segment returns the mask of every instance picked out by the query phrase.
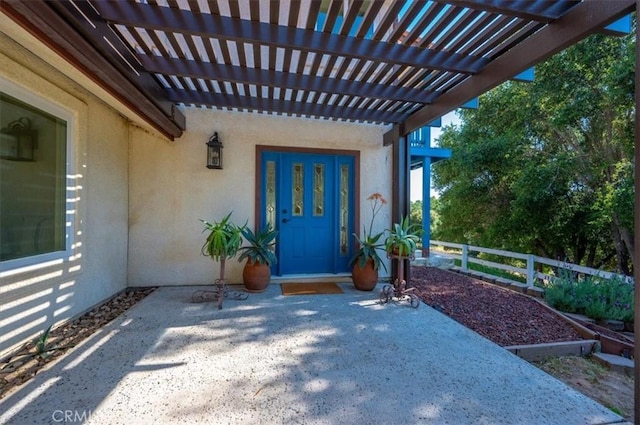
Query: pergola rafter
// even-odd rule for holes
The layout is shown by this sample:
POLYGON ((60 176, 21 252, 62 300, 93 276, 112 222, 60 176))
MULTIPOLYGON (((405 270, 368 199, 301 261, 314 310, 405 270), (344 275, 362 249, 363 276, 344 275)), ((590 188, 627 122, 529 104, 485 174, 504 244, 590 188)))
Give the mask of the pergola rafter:
MULTIPOLYGON (((568 11, 572 7, 576 5, 581 1, 562 2, 550 1, 543 2, 537 1, 523 1, 515 2, 507 0, 487 0, 483 1, 471 0, 460 0, 455 2, 456 5, 498 14, 518 17, 527 20, 545 23, 549 23, 558 18, 568 11)), ((449 1, 434 0, 435 2, 450 3, 449 1)))
POLYGON ((558 52, 599 31, 612 22, 633 11, 635 4, 635 0, 624 0, 605 2, 597 0, 585 0, 572 9, 555 23, 547 26, 521 42, 517 47, 510 50, 489 64, 480 72, 463 80, 453 88, 439 96, 432 104, 425 106, 411 115, 401 124, 397 125, 385 135, 385 144, 389 144, 402 135, 410 133, 487 91, 558 52))
POLYGON ((300 102, 239 95, 231 95, 223 93, 207 92, 191 90, 167 89, 168 99, 189 104, 244 109, 255 111, 265 111, 302 116, 309 116, 360 121, 365 120, 373 122, 398 122, 408 115, 405 113, 379 110, 375 111, 369 111, 359 108, 330 104, 307 102, 300 102))
POLYGON ((604 25, 632 9, 632 0, 484 1, 466 0, 342 1, 221 1, 103 1, 28 2, 6 0, 2 7, 89 74, 171 139, 179 136, 184 128, 184 118, 175 105, 203 105, 207 107, 280 113, 396 125, 385 137, 385 144, 422 126, 583 37, 603 29, 604 25), (75 44, 64 41, 82 38, 75 44))
POLYGON ((169 33, 177 33, 194 36, 251 43, 278 48, 304 50, 318 54, 336 55, 347 58, 354 58, 441 70, 449 70, 470 74, 478 71, 486 61, 481 57, 462 55, 445 51, 438 51, 351 37, 240 19, 186 11, 181 9, 157 7, 135 3, 121 2, 100 2, 96 4, 102 18, 107 22, 169 33))
POLYGON ((368 82, 316 76, 297 73, 249 68, 245 66, 238 66, 157 56, 149 55, 137 55, 138 59, 147 72, 193 78, 213 79, 228 82, 304 90, 354 96, 429 104, 439 93, 414 88, 371 83, 368 82))

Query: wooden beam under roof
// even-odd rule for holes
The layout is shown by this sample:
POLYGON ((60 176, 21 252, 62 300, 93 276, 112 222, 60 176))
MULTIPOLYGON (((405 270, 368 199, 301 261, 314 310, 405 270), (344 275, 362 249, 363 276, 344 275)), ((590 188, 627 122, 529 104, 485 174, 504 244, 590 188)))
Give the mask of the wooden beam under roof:
POLYGON ((476 72, 486 64, 485 58, 389 43, 343 36, 240 19, 199 13, 166 7, 155 7, 138 3, 99 1, 93 2, 104 21, 153 30, 179 33, 224 40, 232 40, 240 42, 340 56, 347 58, 357 58, 379 62, 386 62, 402 65, 472 74, 476 72))
MULTIPOLYGON (((560 17, 572 7, 576 6, 581 1, 577 0, 568 1, 530 0, 515 2, 511 0, 456 0, 455 5, 459 7, 465 7, 479 11, 483 11, 491 13, 516 17, 531 21, 548 23, 560 17)), ((437 2, 451 4, 451 0, 433 0, 437 2)))
POLYGON ((322 92, 330 94, 348 95, 419 103, 426 104, 430 103, 439 93, 427 90, 408 87, 369 83, 364 81, 346 80, 295 73, 258 69, 215 63, 188 60, 149 55, 137 55, 138 59, 147 72, 169 75, 214 80, 221 82, 241 83, 301 90, 322 92))
POLYGON ((521 72, 550 57, 556 53, 599 31, 608 24, 633 11, 637 0, 584 0, 559 19, 548 25, 493 61, 477 74, 468 78, 436 99, 432 104, 423 107, 411 115, 403 122, 395 125, 393 129, 384 135, 384 144, 388 145, 398 140, 398 135, 407 134, 446 114, 468 101, 488 91, 521 72))
POLYGON ((68 22, 77 22, 75 29, 92 41, 101 54, 108 60, 127 78, 138 87, 163 111, 165 115, 174 117, 174 121, 184 131, 186 119, 180 111, 176 111, 173 104, 166 99, 162 98, 163 94, 155 79, 140 68, 134 55, 107 24, 100 20, 96 12, 88 2, 80 1, 49 2, 48 4, 63 16, 68 22))
POLYGON ((146 120, 152 126, 171 140, 182 135, 183 127, 177 124, 173 117, 183 115, 171 104, 171 116, 136 85, 127 78, 90 43, 83 35, 79 33, 46 2, 35 1, 1 0, 0 5, 0 10, 81 71, 96 83, 124 104, 146 120))
POLYGON ((269 98, 255 97, 191 90, 165 89, 168 98, 178 103, 201 105, 222 108, 232 108, 298 115, 306 115, 321 118, 336 118, 348 120, 388 123, 398 123, 407 117, 406 113, 374 109, 358 108, 343 106, 337 104, 329 105, 313 102, 300 102, 269 98))

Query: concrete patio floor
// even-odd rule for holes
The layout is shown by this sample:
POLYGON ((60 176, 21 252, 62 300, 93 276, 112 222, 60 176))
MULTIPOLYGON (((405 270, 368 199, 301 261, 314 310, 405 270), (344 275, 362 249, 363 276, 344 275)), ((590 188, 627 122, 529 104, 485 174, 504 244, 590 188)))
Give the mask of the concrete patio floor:
POLYGON ((427 306, 412 310, 407 303, 380 305, 376 302, 380 286, 372 293, 357 292, 351 284, 342 284, 344 295, 282 296, 278 283, 244 301, 227 300, 223 310, 216 310, 214 303, 191 304, 194 287, 162 287, 81 344, 16 391, 0 401, 0 424, 80 423, 105 424, 389 424, 593 424, 625 423, 619 416, 519 358, 427 306))

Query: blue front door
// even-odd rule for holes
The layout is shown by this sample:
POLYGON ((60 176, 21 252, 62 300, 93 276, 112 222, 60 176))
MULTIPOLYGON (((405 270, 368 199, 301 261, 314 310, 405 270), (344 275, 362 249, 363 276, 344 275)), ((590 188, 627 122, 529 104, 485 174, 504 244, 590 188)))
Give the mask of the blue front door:
POLYGON ((261 223, 270 224, 279 231, 276 248, 278 263, 274 269, 274 274, 336 273, 349 271, 348 261, 353 251, 353 240, 352 236, 354 223, 353 184, 354 157, 345 155, 335 155, 308 153, 266 152, 262 159, 263 180, 262 190, 261 223))

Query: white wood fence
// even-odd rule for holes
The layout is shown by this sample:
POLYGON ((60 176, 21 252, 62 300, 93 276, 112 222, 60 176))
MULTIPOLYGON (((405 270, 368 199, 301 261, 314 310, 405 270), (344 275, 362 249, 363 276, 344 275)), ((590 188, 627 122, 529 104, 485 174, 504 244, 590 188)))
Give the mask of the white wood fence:
POLYGON ((544 280, 550 280, 558 276, 546 274, 542 272, 536 271, 536 263, 542 264, 556 268, 564 269, 568 271, 609 279, 616 277, 621 278, 630 283, 633 282, 633 278, 629 276, 625 276, 614 273, 582 266, 565 262, 532 255, 462 244, 432 240, 430 242, 430 254, 436 254, 461 261, 461 269, 468 270, 469 263, 478 264, 518 274, 522 276, 526 277, 526 285, 532 287, 537 278, 544 280), (521 260, 525 267, 519 267, 481 259, 477 257, 477 253, 481 253, 490 254, 511 259, 521 260))

